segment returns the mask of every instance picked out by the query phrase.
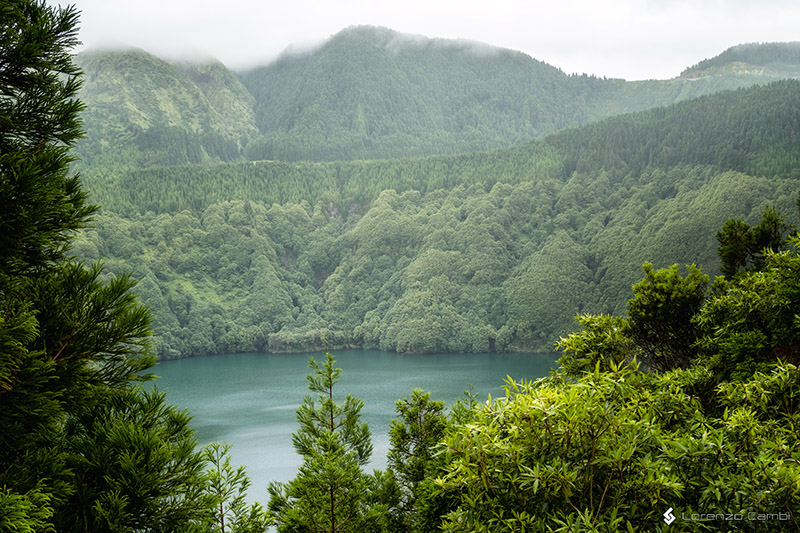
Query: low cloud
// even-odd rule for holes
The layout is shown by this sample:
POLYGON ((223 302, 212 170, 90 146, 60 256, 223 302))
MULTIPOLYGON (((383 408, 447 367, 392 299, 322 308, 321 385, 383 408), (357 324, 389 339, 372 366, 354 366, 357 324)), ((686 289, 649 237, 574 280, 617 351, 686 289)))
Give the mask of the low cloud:
MULTIPOLYGON (((264 64, 282 53, 307 52, 345 27, 364 24, 387 27, 412 36, 399 39, 393 46, 422 42, 422 37, 456 39, 473 53, 489 53, 497 47, 515 49, 569 72, 633 79, 676 77, 684 68, 739 43, 797 40, 796 20, 800 20, 800 4, 792 0, 717 0, 709 3, 692 0, 616 0, 608 3, 591 0, 563 0, 559 2, 500 0, 491 3, 474 0, 376 2, 367 0, 267 2, 259 0, 229 0, 222 6, 213 0, 140 0, 136 2, 117 0, 72 0, 82 14, 81 39, 90 47, 113 40, 141 48, 162 57, 173 58, 195 53, 216 57, 232 69, 264 64)), ((55 5, 59 0, 46 0, 55 5)))

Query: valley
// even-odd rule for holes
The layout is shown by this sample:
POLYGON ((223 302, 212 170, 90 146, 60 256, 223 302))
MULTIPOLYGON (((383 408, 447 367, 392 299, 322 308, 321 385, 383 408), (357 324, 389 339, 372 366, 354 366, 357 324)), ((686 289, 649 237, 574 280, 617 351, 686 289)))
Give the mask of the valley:
POLYGON ((621 313, 645 260, 660 266, 695 263, 716 274, 715 231, 730 217, 756 221, 765 205, 773 202, 797 222, 794 198, 799 176, 796 157, 798 45, 736 47, 669 80, 640 82, 572 76, 517 52, 435 40, 409 41, 384 28, 356 27, 345 30, 311 53, 284 56, 272 64, 238 75, 219 64, 171 65, 141 51, 87 52, 77 57, 85 70, 86 138, 78 147, 83 183, 103 209, 74 245, 74 256, 87 260, 103 259, 109 272, 133 271, 142 300, 155 312, 155 347, 160 359, 246 351, 302 351, 320 348, 324 336, 334 345, 408 352, 550 350, 559 337, 575 329, 575 313, 621 313), (759 66, 742 70, 748 60, 759 66))

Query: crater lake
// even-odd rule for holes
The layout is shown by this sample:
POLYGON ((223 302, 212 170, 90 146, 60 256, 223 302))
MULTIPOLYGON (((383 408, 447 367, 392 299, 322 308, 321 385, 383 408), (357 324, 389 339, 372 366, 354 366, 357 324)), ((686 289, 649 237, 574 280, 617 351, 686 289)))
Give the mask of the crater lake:
MULTIPOLYGON (((252 482, 248 499, 266 503, 269 481, 287 481, 295 476, 301 459, 292 446, 291 435, 299 428, 294 413, 308 391, 309 356, 324 363, 324 352, 300 354, 246 353, 182 359, 162 362, 154 368, 156 389, 166 392, 167 402, 191 412, 200 445, 216 441, 231 443, 232 463, 245 465, 252 482)), ((531 380, 546 376, 556 365, 557 353, 472 354, 437 354, 415 355, 365 350, 332 351, 342 373, 334 389, 335 400, 342 403, 347 393, 364 401, 361 418, 369 424, 374 450, 368 470, 385 468, 389 444, 388 433, 389 421, 395 417, 395 401, 410 396, 412 389, 418 388, 430 393, 432 399, 444 401, 447 409, 472 387, 478 401, 485 402, 488 396, 496 397, 504 394, 504 381, 508 375, 515 380, 531 380)))

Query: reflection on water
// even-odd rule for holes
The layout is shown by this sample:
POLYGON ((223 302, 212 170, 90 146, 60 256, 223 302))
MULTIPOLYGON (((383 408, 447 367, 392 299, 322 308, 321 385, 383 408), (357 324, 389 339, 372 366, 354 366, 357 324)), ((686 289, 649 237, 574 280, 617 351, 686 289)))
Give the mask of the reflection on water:
MULTIPOLYGON (((298 428, 294 413, 307 391, 308 357, 313 356, 320 362, 324 360, 324 353, 308 354, 240 354, 169 361, 156 366, 156 386, 167 393, 167 401, 193 413, 193 424, 201 444, 217 440, 233 444, 232 455, 234 464, 244 464, 253 482, 250 492, 250 498, 266 502, 266 486, 271 481, 285 481, 294 477, 300 461, 291 444, 291 434, 298 428)), ((394 415, 394 401, 408 396, 415 387, 431 393, 432 399, 445 401, 448 407, 472 386, 482 402, 490 394, 494 397, 503 394, 503 382, 508 374, 515 379, 534 379, 546 375, 555 364, 556 354, 458 354, 412 355, 375 351, 350 350, 335 352, 336 366, 343 370, 334 392, 342 402, 347 393, 363 400, 362 419, 368 422, 373 435, 374 453, 369 468, 385 468, 388 448, 388 422, 394 415)))

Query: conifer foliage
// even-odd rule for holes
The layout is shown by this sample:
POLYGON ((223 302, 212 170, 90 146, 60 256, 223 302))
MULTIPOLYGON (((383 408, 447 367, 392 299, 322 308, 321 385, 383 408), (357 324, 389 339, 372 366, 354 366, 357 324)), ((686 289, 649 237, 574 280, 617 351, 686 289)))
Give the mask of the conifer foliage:
POLYGON ((11 0, 0 6, 0 171, 3 177, 0 187, 0 197, 4 200, 0 206, 0 263, 4 283, 11 283, 10 276, 27 273, 59 258, 68 237, 68 231, 81 227, 94 208, 87 206, 77 176, 68 174, 69 149, 82 134, 79 117, 83 105, 75 98, 81 83, 79 70, 73 64, 69 49, 77 43, 76 35, 78 15, 74 8, 56 10, 44 7, 43 3, 21 0, 11 0))
POLYGON ((210 522, 209 527, 210 531, 224 533, 263 533, 271 523, 271 518, 257 502, 251 505, 246 504, 247 490, 250 486, 251 482, 242 465, 234 469, 231 463, 229 452, 231 445, 215 442, 203 447, 203 456, 209 464, 207 493, 211 495, 214 507, 213 517, 210 522))
POLYGON ((340 403, 334 399, 334 386, 338 381, 341 369, 334 368, 335 360, 329 351, 321 367, 312 357, 309 365, 313 372, 307 376, 309 388, 317 397, 307 396, 296 413, 300 428, 293 436, 293 446, 304 459, 296 478, 286 483, 272 483, 269 488, 270 499, 269 510, 275 514, 278 532, 316 531, 323 532, 353 532, 380 531, 387 514, 384 506, 373 501, 377 477, 365 474, 361 469, 370 459, 372 452, 371 436, 367 424, 360 421, 360 412, 364 402, 349 395, 340 403))
POLYGON ((204 496, 205 477, 188 416, 165 404, 163 395, 134 387, 155 360, 148 352, 150 314, 129 291, 134 282, 124 274, 102 282, 100 265, 88 267, 65 257, 73 232, 85 225, 95 208, 87 204, 77 176, 69 173, 70 150, 81 133, 79 115, 82 105, 75 97, 80 84, 80 71, 73 65, 69 50, 76 42, 78 15, 74 7, 56 8, 34 0, 8 0, 0 4, 0 429, 0 531, 190 531, 204 522, 210 508, 204 496))
POLYGON ((396 401, 396 411, 400 418, 391 421, 389 430, 390 448, 387 458, 390 469, 396 477, 400 490, 399 512, 396 513, 400 527, 398 531, 421 531, 418 503, 430 488, 440 463, 434 456, 436 448, 443 439, 449 424, 443 401, 430 400, 430 394, 415 388, 410 397, 396 401))

